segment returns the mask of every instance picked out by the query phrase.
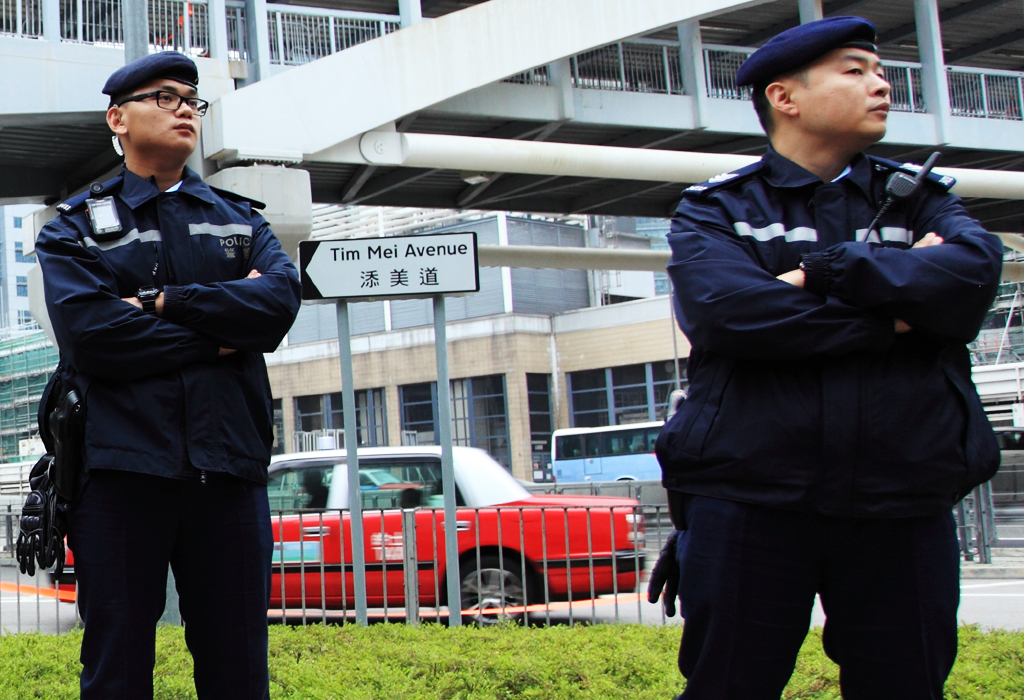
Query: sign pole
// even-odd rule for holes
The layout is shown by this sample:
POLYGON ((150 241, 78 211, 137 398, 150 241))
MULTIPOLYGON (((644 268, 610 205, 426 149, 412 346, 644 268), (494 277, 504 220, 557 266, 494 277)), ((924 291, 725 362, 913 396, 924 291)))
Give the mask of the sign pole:
MULTIPOLYGON (((303 300, 316 301, 336 299, 337 310, 347 464, 357 623, 367 624, 365 544, 358 468, 356 412, 348 303, 352 301, 403 298, 431 298, 433 303, 437 372, 438 427, 436 437, 441 450, 447 591, 450 627, 461 626, 461 596, 458 537, 446 329, 445 295, 473 293, 480 289, 477 235, 474 231, 453 233, 311 241, 299 243, 299 267, 303 300)), ((386 568, 386 552, 381 564, 386 568)))
POLYGON ((443 295, 435 295, 433 299, 433 312, 437 371, 438 441, 441 451, 442 487, 443 491, 445 546, 449 618, 449 627, 461 627, 461 597, 456 515, 456 503, 450 407, 450 387, 447 349, 445 299, 443 295))
MULTIPOLYGON (((340 298, 336 303, 340 361, 342 377, 343 412, 350 516, 350 532, 352 545, 356 618, 357 624, 366 626, 368 622, 365 580, 366 576, 361 491, 360 486, 357 443, 358 443, 354 381, 348 301, 340 298)), ((343 560, 342 576, 345 576, 343 560)))

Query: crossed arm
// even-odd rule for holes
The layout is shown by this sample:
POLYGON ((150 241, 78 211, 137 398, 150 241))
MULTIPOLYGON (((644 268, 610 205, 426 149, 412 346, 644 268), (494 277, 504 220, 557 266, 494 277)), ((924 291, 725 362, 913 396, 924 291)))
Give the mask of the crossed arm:
MULTIPOLYGON (((777 276, 777 279, 790 284, 799 288, 804 288, 806 279, 804 271, 799 268, 777 276)), ((933 232, 931 232, 913 245, 911 249, 919 249, 943 244, 944 240, 933 232)), ((911 326, 902 320, 898 318, 894 320, 894 329, 897 334, 911 331, 911 326)))
POLYGON ((669 241, 674 255, 667 269, 675 286, 680 326, 697 347, 741 359, 793 359, 866 350, 882 351, 891 345, 897 332, 920 331, 939 337, 966 342, 975 336, 998 286, 1002 247, 998 239, 980 228, 953 198, 938 199, 931 216, 917 216, 918 230, 935 231, 907 251, 865 243, 843 243, 816 254, 827 264, 830 285, 825 295, 801 288, 805 272, 797 270, 777 276, 767 270, 772 263, 755 244, 736 235, 726 214, 715 202, 687 200, 676 215, 669 241))
MULTIPOLYGON (((156 307, 155 312, 158 317, 162 317, 164 309, 165 296, 164 292, 160 292, 155 302, 156 307)), ((122 300, 132 305, 141 310, 144 308, 137 296, 122 298, 122 300)), ((253 268, 244 279, 248 280, 261 278, 262 274, 257 270, 253 268)), ((222 357, 233 353, 238 350, 231 348, 220 347, 218 355, 222 357)))
POLYGON ((74 232, 64 225, 51 223, 44 227, 36 246, 37 256, 43 269, 47 307, 62 354, 78 371, 112 381, 130 381, 171 371, 198 362, 210 362, 239 350, 255 352, 272 351, 291 326, 299 304, 299 277, 265 222, 254 237, 250 271, 246 278, 213 283, 165 287, 159 315, 143 313, 137 298, 118 295, 118 278, 102 256, 80 244, 74 232))

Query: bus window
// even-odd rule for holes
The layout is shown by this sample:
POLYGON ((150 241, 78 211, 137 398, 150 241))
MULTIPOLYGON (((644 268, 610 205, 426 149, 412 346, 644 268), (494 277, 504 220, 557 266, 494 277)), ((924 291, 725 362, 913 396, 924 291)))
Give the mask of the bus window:
POLYGON ((649 429, 645 431, 646 435, 646 447, 644 451, 649 452, 655 452, 656 442, 661 429, 649 429))
POLYGON ((647 451, 646 448, 646 430, 635 430, 628 433, 628 448, 627 452, 630 454, 641 454, 647 451))
POLYGON ((605 441, 605 449, 602 451, 603 455, 612 456, 626 454, 628 450, 626 436, 624 433, 610 433, 604 435, 605 441))
POLYGON ((573 459, 579 459, 583 457, 582 438, 580 435, 570 435, 568 436, 561 436, 556 439, 556 460, 573 459))
POLYGON ((601 457, 601 434, 589 434, 584 436, 585 457, 601 457))

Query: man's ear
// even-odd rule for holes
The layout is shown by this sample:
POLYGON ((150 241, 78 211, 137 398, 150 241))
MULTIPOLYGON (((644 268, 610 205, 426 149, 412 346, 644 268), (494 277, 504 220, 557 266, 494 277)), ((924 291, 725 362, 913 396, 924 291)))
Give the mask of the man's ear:
POLYGON ((128 130, 121 108, 117 106, 111 106, 106 113, 106 121, 109 127, 116 135, 121 136, 125 135, 128 130))
POLYGON ((770 84, 766 87, 765 92, 766 98, 773 109, 788 117, 793 118, 799 116, 799 106, 793 101, 791 91, 792 86, 786 82, 778 81, 770 84))

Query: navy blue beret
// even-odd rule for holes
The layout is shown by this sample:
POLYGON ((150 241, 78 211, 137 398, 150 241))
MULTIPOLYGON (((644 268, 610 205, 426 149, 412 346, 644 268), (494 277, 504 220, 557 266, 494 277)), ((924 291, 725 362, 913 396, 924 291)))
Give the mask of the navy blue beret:
POLYGON ((101 92, 114 98, 125 95, 138 87, 158 78, 170 79, 196 89, 198 82, 198 71, 195 63, 185 55, 174 51, 165 51, 148 55, 131 62, 113 73, 107 80, 101 92))
POLYGON ((736 76, 736 83, 740 86, 760 84, 799 68, 835 49, 850 46, 876 52, 874 44, 876 31, 872 23, 860 17, 842 16, 827 18, 803 24, 780 33, 769 40, 749 57, 740 67, 736 76))

